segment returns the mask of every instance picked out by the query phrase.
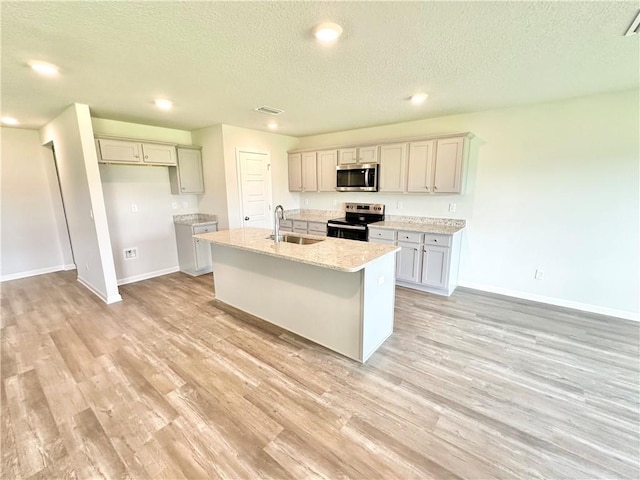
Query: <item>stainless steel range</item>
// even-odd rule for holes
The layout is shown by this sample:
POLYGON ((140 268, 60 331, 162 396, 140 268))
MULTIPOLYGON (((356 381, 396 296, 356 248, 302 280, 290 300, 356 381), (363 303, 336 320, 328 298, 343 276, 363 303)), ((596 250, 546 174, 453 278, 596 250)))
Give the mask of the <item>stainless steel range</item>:
POLYGON ((384 220, 385 216, 384 212, 386 207, 382 204, 371 204, 345 203, 345 217, 343 218, 329 220, 327 224, 327 235, 331 237, 342 238, 363 241, 367 241, 368 235, 368 224, 384 220))

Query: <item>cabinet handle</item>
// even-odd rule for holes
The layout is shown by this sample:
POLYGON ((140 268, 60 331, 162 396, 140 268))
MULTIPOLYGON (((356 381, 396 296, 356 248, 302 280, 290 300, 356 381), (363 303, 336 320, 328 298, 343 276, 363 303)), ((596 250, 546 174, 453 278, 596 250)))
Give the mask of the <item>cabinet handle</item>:
POLYGON ((433 190, 437 190, 437 186, 432 187, 435 189, 433 190))
POLYGON ((181 190, 185 190, 185 187, 181 187, 181 190))
POLYGON ((148 155, 144 155, 146 156, 143 158, 148 159, 149 158, 148 155))
POLYGON ((139 155, 134 155, 135 158, 139 158, 139 155))
POLYGON ((429 186, 425 186, 426 190, 428 191, 429 190, 429 186))
POLYGON ((435 244, 436 243, 439 241, 436 239, 433 240, 435 244))
POLYGON ((247 221, 250 219, 247 215, 245 218, 244 216, 244 220, 247 221))

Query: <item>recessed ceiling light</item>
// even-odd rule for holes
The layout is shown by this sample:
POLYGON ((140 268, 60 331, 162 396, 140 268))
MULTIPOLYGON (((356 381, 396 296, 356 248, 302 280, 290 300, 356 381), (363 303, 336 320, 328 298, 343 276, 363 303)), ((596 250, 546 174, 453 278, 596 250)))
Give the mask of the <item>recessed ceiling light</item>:
POLYGON ((424 93, 420 93, 418 94, 414 94, 410 99, 412 103, 418 105, 424 103, 428 96, 428 95, 424 93))
POLYGON ((628 29, 625 34, 625 36, 629 36, 633 35, 638 34, 638 33, 640 29, 640 11, 630 25, 628 29))
POLYGON ((313 30, 313 34, 318 41, 325 43, 330 43, 336 41, 341 35, 343 30, 341 26, 337 24, 330 22, 326 22, 316 26, 313 30))
POLYGON ((273 129, 277 129, 278 128, 278 124, 274 122, 270 122, 268 125, 269 128, 273 130, 273 129))
POLYGON ((39 74, 47 76, 56 76, 59 72, 59 68, 52 64, 41 62, 34 62, 29 63, 30 67, 39 74))
POLYGON ((156 99, 154 103, 159 108, 165 110, 169 110, 172 108, 173 104, 170 100, 162 99, 156 99))
POLYGON ((20 122, 16 119, 12 117, 2 117, 1 120, 2 123, 8 125, 18 125, 19 123, 20 122))

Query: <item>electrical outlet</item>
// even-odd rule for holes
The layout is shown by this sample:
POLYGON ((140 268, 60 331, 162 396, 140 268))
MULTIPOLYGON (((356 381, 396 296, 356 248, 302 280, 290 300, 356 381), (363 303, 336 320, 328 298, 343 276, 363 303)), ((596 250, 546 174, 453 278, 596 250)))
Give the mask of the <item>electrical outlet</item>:
POLYGON ((543 280, 544 278, 544 271, 540 269, 536 269, 534 278, 537 280, 543 280))
POLYGON ((124 250, 124 258, 128 260, 129 259, 134 259, 138 257, 137 247, 132 247, 134 248, 129 248, 124 250))
POLYGON ((134 213, 138 212, 138 208, 137 204, 133 203, 131 205, 131 211, 134 213))
POLYGON ((456 203, 449 203, 449 211, 450 213, 454 213, 456 210, 456 203))
POLYGON ((172 202, 172 208, 173 210, 177 210, 178 208, 178 203, 176 202, 172 202))
POLYGON ((337 206, 337 200, 334 199, 333 201, 333 205, 334 207, 337 206))
POLYGON ((309 204, 309 200, 307 199, 305 199, 305 205, 308 206, 309 204))
POLYGON ((397 204, 397 209, 400 210, 403 208, 403 203, 402 201, 398 201, 397 204))
POLYGON ((182 206, 183 209, 187 209, 189 208, 189 204, 188 201, 183 201, 182 206))

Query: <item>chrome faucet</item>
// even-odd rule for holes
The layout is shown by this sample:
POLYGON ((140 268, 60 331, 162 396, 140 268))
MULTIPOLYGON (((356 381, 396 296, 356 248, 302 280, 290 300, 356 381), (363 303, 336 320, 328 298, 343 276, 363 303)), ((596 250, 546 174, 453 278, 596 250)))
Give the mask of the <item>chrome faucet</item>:
POLYGON ((279 234, 280 226, 280 220, 286 220, 284 210, 282 205, 277 205, 274 210, 274 240, 277 244, 280 240, 280 232, 279 234))

